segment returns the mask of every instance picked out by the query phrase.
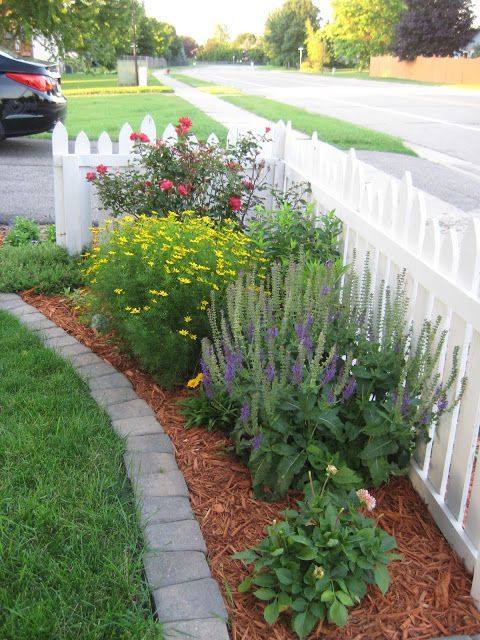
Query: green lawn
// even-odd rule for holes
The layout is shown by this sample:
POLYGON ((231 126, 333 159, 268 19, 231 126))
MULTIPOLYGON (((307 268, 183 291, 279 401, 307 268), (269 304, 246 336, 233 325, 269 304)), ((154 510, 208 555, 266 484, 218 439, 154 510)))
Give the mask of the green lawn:
POLYGON ((148 592, 142 576, 142 543, 131 490, 125 479, 122 463, 123 442, 112 431, 106 416, 89 396, 86 386, 67 363, 42 346, 38 338, 21 326, 16 319, 0 310, 0 466, 0 639, 9 640, 158 640, 162 637, 161 628, 153 619, 148 592))
POLYGON ((292 106, 265 98, 256 96, 242 95, 236 96, 221 97, 225 100, 242 108, 273 121, 277 121, 281 119, 285 121, 292 120, 292 127, 309 135, 316 131, 320 139, 341 149, 347 149, 351 148, 391 152, 412 155, 416 155, 413 151, 406 147, 400 139, 395 137, 331 117, 307 111, 301 108, 292 106))
POLYGON ((146 114, 150 114, 156 123, 158 132, 162 133, 164 128, 170 123, 175 124, 180 116, 187 116, 191 118, 193 123, 193 131, 199 139, 205 139, 213 132, 222 140, 226 139, 226 128, 186 101, 173 95, 151 94, 126 94, 124 95, 92 96, 76 96, 68 98, 68 109, 66 125, 69 133, 69 137, 73 138, 83 129, 91 139, 96 139, 105 129, 111 138, 117 140, 119 131, 124 122, 129 122, 133 129, 138 131, 142 120, 146 114))
MULTIPOLYGON (((116 72, 107 72, 105 73, 82 73, 64 74, 62 77, 62 88, 65 90, 95 88, 99 88, 118 87, 118 76, 116 72)), ((152 73, 148 73, 148 85, 152 85, 158 86, 162 84, 159 80, 156 79, 152 73)))
POLYGON ((187 75, 176 73, 170 73, 171 77, 188 85, 196 88, 206 86, 211 86, 212 83, 196 78, 187 75))

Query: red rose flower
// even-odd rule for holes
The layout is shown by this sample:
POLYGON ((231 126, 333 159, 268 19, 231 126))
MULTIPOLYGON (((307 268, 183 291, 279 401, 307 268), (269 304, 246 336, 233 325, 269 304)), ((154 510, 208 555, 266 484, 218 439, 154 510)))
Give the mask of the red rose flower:
POLYGON ((159 185, 161 190, 163 191, 167 191, 173 187, 173 182, 167 179, 165 179, 161 181, 159 185))
POLYGON ((86 175, 86 179, 88 182, 92 182, 93 181, 97 178, 97 174, 94 172, 87 172, 86 175))
POLYGON ((145 134, 141 132, 139 133, 132 132, 130 136, 130 140, 135 141, 140 140, 138 141, 145 142, 150 142, 150 141, 149 137, 145 134))
POLYGON ((234 170, 237 169, 238 165, 236 162, 230 161, 226 163, 226 165, 228 169, 234 170))
POLYGON ((267 126, 265 129, 265 132, 268 134, 271 130, 271 128, 267 126))
POLYGON ((178 121, 180 125, 181 126, 187 130, 191 128, 192 124, 192 122, 190 118, 188 117, 180 117, 178 121))
POLYGON ((149 180, 146 180, 144 184, 145 184, 146 187, 150 187, 152 184, 153 183, 149 180))
POLYGON ((229 200, 229 204, 232 210, 237 211, 241 210, 241 200, 240 198, 236 196, 232 196, 229 200))
POLYGON ((108 172, 108 168, 104 164, 100 164, 96 167, 96 171, 101 175, 103 175, 107 173, 108 172))
POLYGON ((243 183, 245 187, 250 190, 253 190, 255 186, 254 183, 247 179, 246 179, 242 181, 242 185, 243 183))
POLYGON ((177 187, 177 191, 180 195, 184 196, 188 195, 188 190, 185 185, 184 186, 181 182, 177 187))

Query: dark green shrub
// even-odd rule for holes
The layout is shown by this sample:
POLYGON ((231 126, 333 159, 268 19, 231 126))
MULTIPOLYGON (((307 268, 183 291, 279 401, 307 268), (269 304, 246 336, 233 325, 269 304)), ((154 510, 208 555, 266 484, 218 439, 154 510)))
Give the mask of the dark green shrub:
POLYGON ((15 219, 12 227, 5 237, 4 242, 5 244, 13 246, 18 246, 33 243, 31 242, 39 241, 40 237, 40 229, 38 223, 25 217, 19 216, 15 218, 15 219))

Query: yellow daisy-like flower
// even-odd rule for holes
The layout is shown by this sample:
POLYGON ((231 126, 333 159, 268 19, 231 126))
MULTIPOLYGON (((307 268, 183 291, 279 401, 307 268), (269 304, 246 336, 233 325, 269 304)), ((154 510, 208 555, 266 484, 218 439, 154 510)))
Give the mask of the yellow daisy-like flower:
POLYGON ((166 291, 162 290, 157 293, 157 295, 158 295, 162 297, 168 297, 169 294, 166 291))
POLYGON ((203 377, 203 373, 199 373, 195 378, 190 379, 187 383, 187 387, 192 388, 197 388, 202 381, 203 377))
POLYGON ((178 333, 183 336, 188 336, 189 334, 189 332, 187 330, 183 329, 181 330, 179 330, 178 333))
POLYGON ((155 261, 150 261, 152 260, 148 261, 148 265, 151 267, 153 267, 155 263, 153 262, 155 261))
POLYGON ((94 278, 90 280, 90 283, 94 284, 98 281, 96 280, 98 279, 94 278))
POLYGON ((188 334, 190 338, 190 339, 195 340, 197 340, 197 335, 195 334, 190 333, 188 334))
POLYGON ((190 323, 192 320, 191 316, 188 316, 188 315, 184 317, 184 321, 187 323, 190 323))
POLYGON ((132 308, 130 311, 131 314, 140 314, 141 312, 142 311, 138 308, 132 308))
POLYGON ((125 254, 123 255, 129 256, 133 256, 134 254, 134 253, 127 251, 123 253, 125 254))
POLYGON ((181 277, 182 276, 178 277, 179 282, 183 284, 190 284, 191 282, 191 280, 187 278, 181 277))
POLYGON ((122 294, 124 290, 120 288, 116 288, 115 290, 114 288, 114 293, 118 295, 122 294))

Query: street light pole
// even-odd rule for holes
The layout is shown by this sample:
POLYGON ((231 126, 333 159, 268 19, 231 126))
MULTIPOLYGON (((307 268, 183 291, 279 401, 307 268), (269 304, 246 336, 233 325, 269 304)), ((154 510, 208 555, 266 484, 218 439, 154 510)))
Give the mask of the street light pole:
POLYGON ((298 47, 299 53, 299 69, 301 69, 302 61, 302 56, 304 48, 305 47, 298 47))
POLYGON ((134 60, 135 74, 136 86, 139 86, 139 74, 138 69, 137 48, 137 44, 136 21, 136 13, 135 0, 132 3, 132 16, 133 38, 133 54, 134 60))

